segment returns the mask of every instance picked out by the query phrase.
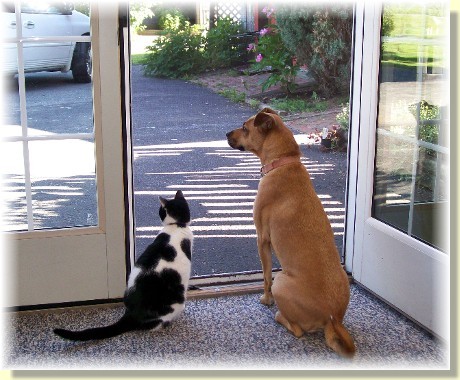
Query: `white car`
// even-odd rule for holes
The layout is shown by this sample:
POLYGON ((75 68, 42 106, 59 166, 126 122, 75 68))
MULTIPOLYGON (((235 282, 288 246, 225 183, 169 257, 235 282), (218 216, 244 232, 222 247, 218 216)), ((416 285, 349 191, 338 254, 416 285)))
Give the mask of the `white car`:
MULTIPOLYGON (((22 37, 26 38, 37 37, 77 37, 90 35, 90 21, 89 17, 75 10, 73 6, 67 2, 22 1, 21 6, 22 37)), ((75 81, 81 83, 91 82, 92 71, 91 54, 91 42, 52 41, 54 42, 39 41, 37 42, 24 42, 24 69, 25 73, 44 71, 56 71, 67 72, 71 70, 75 81)), ((12 76, 18 73, 18 59, 16 43, 11 42, 17 35, 14 1, 0 1, 2 38, 2 56, 1 69, 3 74, 12 76)))

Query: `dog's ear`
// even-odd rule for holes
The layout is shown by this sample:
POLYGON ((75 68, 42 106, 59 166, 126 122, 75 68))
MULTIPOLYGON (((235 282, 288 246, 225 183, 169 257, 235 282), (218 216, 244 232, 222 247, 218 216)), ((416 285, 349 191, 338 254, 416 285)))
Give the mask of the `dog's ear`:
POLYGON ((275 121, 272 115, 275 112, 270 109, 267 109, 273 112, 265 112, 266 108, 258 113, 255 118, 254 121, 254 126, 260 130, 263 131, 267 131, 271 129, 271 128, 275 126, 275 121))
POLYGON ((277 115, 278 113, 272 109, 267 107, 266 107, 259 112, 261 112, 275 114, 277 115))

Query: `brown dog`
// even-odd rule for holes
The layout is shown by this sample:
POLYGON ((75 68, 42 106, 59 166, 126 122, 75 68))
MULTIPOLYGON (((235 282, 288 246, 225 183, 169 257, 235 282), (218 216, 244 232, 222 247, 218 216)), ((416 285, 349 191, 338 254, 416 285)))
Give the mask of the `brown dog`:
POLYGON ((262 304, 271 305, 275 300, 279 310, 275 317, 276 321, 283 325, 298 338, 306 332, 324 329, 327 345, 342 356, 351 357, 355 354, 355 346, 352 338, 342 323, 350 297, 348 278, 341 265, 329 220, 315 191, 308 173, 300 159, 301 153, 292 133, 273 110, 266 108, 246 121, 242 127, 227 133, 228 144, 233 148, 253 153, 261 159, 263 177, 259 184, 257 196, 254 205, 254 220, 257 232, 258 249, 263 269, 264 283, 264 293, 261 299, 262 304), (276 275, 272 287, 272 268, 271 253, 272 247, 278 258, 283 270, 276 275))

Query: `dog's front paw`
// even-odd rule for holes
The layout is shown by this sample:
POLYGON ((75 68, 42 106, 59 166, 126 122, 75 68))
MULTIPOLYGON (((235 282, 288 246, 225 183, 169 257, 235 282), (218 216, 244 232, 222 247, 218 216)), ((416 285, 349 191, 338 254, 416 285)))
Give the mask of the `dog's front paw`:
POLYGON ((265 293, 261 296, 260 301, 261 303, 265 305, 269 306, 273 305, 274 301, 273 295, 265 293))

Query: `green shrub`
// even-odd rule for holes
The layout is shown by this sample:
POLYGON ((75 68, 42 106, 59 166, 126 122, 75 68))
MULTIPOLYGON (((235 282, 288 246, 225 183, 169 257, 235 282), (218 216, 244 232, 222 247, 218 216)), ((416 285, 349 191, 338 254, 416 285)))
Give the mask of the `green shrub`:
POLYGON ((220 68, 231 67, 241 59, 241 55, 247 54, 245 47, 240 45, 236 36, 243 31, 243 27, 241 23, 234 22, 231 18, 227 17, 228 18, 219 19, 214 27, 207 32, 206 39, 206 46, 204 56, 207 61, 207 65, 211 68, 220 68))
POLYGON ((159 38, 153 45, 147 47, 148 52, 144 69, 146 75, 161 77, 175 78, 179 78, 202 71, 204 67, 203 49, 204 43, 203 38, 199 30, 186 22, 185 26, 180 29, 167 31, 167 33, 159 38))
POLYGON ((390 36, 394 29, 395 28, 394 11, 392 7, 385 6, 382 18, 381 35, 384 36, 390 36))
MULTIPOLYGON (((268 67, 271 69, 269 77, 262 83, 262 90, 264 91, 270 87, 280 83, 282 87, 288 94, 293 92, 296 86, 295 80, 299 67, 295 64, 294 59, 293 52, 287 48, 283 40, 280 30, 276 24, 272 24, 259 31, 259 38, 257 43, 249 45, 248 50, 257 53, 253 66, 255 69, 262 70, 268 67)), ((274 10, 270 8, 264 8, 263 11, 267 16, 269 20, 273 20, 275 16, 274 10)))
POLYGON ((240 55, 246 53, 245 47, 239 46, 236 35, 242 31, 242 25, 228 18, 219 20, 216 26, 207 33, 206 37, 202 36, 198 26, 193 26, 181 16, 180 12, 164 11, 160 17, 162 21, 161 26, 167 28, 164 33, 155 43, 146 49, 150 52, 147 56, 144 71, 146 75, 174 78, 179 78, 198 73, 208 68, 221 68, 233 66, 240 59, 240 55))
POLYGON ((185 27, 187 20, 185 16, 178 9, 172 8, 170 9, 160 9, 157 11, 158 15, 158 27, 163 30, 178 30, 185 27))
POLYGON ((326 5, 308 6, 296 4, 298 5, 282 5, 277 11, 276 19, 280 29, 281 37, 286 46, 295 54, 298 64, 306 66, 318 84, 318 89, 324 96, 329 97, 344 93, 349 90, 350 81, 353 10, 350 4, 337 5, 326 5))

